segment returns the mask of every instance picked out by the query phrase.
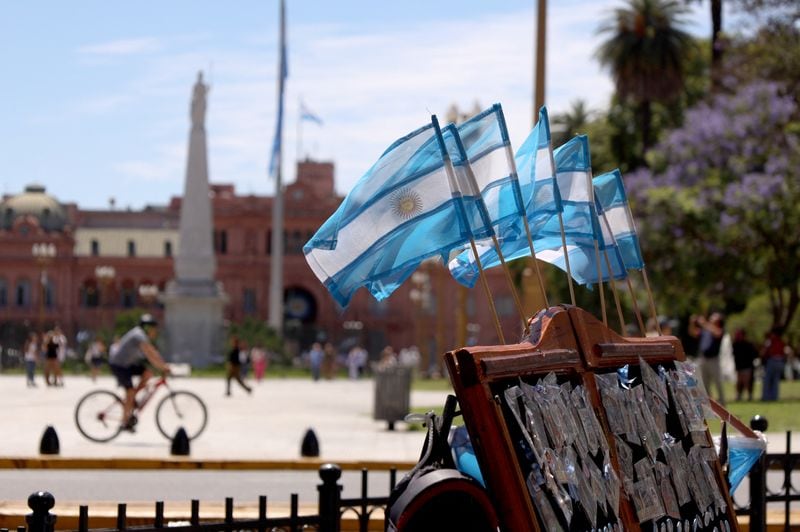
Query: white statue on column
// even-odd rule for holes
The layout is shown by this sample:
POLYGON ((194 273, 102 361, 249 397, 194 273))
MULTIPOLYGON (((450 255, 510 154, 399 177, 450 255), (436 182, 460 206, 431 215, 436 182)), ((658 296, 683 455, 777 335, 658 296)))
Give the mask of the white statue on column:
POLYGON ((195 127, 204 128, 205 115, 206 109, 206 96, 209 90, 209 86, 203 83, 203 75, 202 70, 198 72, 197 80, 193 88, 193 93, 192 97, 190 114, 193 128, 195 127))

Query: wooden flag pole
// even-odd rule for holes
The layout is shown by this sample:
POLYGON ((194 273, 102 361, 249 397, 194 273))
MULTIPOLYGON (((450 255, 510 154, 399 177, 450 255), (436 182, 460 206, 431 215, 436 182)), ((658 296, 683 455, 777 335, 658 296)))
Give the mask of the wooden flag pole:
POLYGON ((502 344, 506 344, 502 329, 496 309, 480 259, 474 239, 470 238, 471 247, 475 258, 476 264, 479 270, 479 275, 486 294, 489 305, 493 315, 498 338, 502 344))
POLYGON ((518 294, 513 282, 510 271, 506 263, 502 252, 501 247, 495 234, 492 234, 492 239, 500 261, 501 265, 503 269, 513 296, 514 301, 522 321, 524 334, 527 336, 529 330, 528 327, 528 321, 524 311, 518 294))
POLYGON ((615 280, 613 276, 613 272, 607 250, 603 250, 606 265, 609 272, 609 283, 612 289, 620 326, 620 334, 625 337, 625 324, 615 280))
POLYGON ((571 271, 567 249, 565 232, 564 228, 562 211, 558 213, 560 227, 562 244, 562 248, 564 253, 565 262, 565 266, 567 271, 569 290, 571 298, 571 302, 573 306, 577 306, 573 284, 571 271))
POLYGON ((626 278, 629 291, 631 295, 633 308, 635 313, 642 336, 645 337, 646 335, 646 330, 640 310, 638 304, 632 284, 629 276, 626 278))
MULTIPOLYGON (((536 255, 532 237, 527 217, 526 211, 522 216, 523 224, 525 229, 529 247, 531 252, 531 257, 533 258, 534 266, 539 285, 540 290, 544 300, 545 308, 549 308, 549 304, 543 279, 538 263, 536 259, 536 255)), ((506 157, 511 168, 514 176, 518 176, 517 171, 516 164, 510 145, 506 145, 506 157)), ((526 331, 528 325, 526 319, 526 331)))
POLYGON ((651 314, 655 323, 656 329, 659 336, 663 335, 660 325, 652 292, 649 283, 645 268, 642 268, 643 279, 648 296, 651 314))
POLYGON ((595 253, 598 272, 598 283, 600 295, 601 303, 601 307, 602 319, 604 326, 608 327, 607 313, 606 308, 604 292, 604 286, 602 273, 602 269, 600 259, 599 247, 596 238, 594 244, 595 253))

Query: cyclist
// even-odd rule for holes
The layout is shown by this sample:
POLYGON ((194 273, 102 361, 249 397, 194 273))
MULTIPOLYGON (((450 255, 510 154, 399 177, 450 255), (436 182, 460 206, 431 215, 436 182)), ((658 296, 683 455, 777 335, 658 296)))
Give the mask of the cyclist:
POLYGON ((137 420, 133 414, 136 394, 145 386, 152 373, 145 363, 149 363, 164 374, 169 374, 169 368, 157 349, 152 342, 158 335, 158 323, 151 314, 142 314, 138 325, 122 336, 116 349, 111 352, 109 359, 110 369, 116 378, 119 385, 125 388, 125 397, 122 429, 133 432, 137 420), (136 386, 133 385, 133 376, 139 376, 139 380, 136 386))

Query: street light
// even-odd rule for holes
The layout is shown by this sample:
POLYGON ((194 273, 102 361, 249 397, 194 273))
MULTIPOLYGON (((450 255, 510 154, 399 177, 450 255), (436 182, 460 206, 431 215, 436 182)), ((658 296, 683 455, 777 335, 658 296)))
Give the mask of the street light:
POLYGON ((153 284, 143 284, 138 287, 138 293, 144 304, 149 306, 156 300, 159 293, 158 286, 153 284))
POLYGON ((47 267, 49 263, 53 261, 57 254, 56 246, 52 243, 34 243, 32 246, 32 254, 39 265, 40 271, 39 310, 39 326, 43 333, 44 325, 44 312, 48 281, 47 274, 47 267))
MULTIPOLYGON (((100 265, 95 267, 95 276, 98 280, 101 286, 101 298, 104 298, 106 307, 111 307, 110 287, 116 274, 115 267, 108 265, 100 265)), ((103 317, 101 321, 105 322, 107 318, 103 317)), ((104 322, 102 326, 106 326, 104 322)), ((103 316, 105 316, 104 312, 103 316)))

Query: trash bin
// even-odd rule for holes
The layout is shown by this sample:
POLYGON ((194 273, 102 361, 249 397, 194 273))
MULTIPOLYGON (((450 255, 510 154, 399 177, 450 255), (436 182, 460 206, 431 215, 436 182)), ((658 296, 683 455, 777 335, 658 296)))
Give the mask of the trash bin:
POLYGON ((388 421, 388 430, 394 430, 394 421, 402 421, 410 410, 410 402, 411 368, 399 365, 375 371, 374 377, 375 389, 374 412, 374 419, 388 421))

